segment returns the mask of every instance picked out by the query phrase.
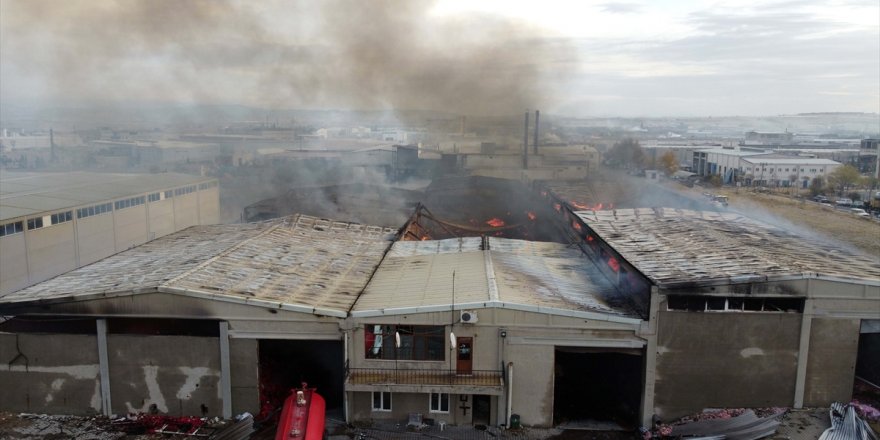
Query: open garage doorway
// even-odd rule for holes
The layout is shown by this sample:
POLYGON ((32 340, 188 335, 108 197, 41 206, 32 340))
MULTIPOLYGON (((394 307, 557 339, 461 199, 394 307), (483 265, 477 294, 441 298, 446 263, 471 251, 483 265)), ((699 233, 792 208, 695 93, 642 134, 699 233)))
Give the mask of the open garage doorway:
POLYGON ((291 388, 298 388, 302 382, 307 382, 310 387, 314 387, 325 398, 328 414, 337 410, 340 414, 343 403, 343 384, 344 380, 343 361, 343 341, 297 340, 259 340, 259 375, 260 415, 257 420, 274 419, 281 410, 284 400, 289 395, 291 388))
POLYGON ((880 405, 880 320, 861 320, 861 325, 854 381, 853 398, 860 402, 874 406, 880 405))
POLYGON ((643 368, 643 357, 640 350, 630 349, 600 349, 573 347, 556 347, 555 354, 554 393, 554 424, 586 429, 612 429, 616 427, 628 429, 637 427, 642 386, 643 368))

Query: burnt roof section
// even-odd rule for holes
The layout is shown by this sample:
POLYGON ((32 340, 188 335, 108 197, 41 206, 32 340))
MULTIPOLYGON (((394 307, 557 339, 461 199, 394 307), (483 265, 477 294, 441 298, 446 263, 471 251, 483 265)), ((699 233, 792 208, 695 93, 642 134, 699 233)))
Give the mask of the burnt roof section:
POLYGON ((323 315, 344 316, 366 284, 396 235, 393 229, 295 215, 271 221, 250 224, 198 226, 161 238, 22 290, 0 296, 0 307, 39 302, 81 300, 157 291, 279 308, 323 315))
POLYGON ((671 288, 693 284, 731 284, 769 280, 812 278, 819 277, 852 280, 880 285, 880 269, 876 258, 810 237, 801 235, 733 213, 661 208, 641 208, 610 211, 580 211, 576 213, 588 226, 630 263, 657 285, 671 288))

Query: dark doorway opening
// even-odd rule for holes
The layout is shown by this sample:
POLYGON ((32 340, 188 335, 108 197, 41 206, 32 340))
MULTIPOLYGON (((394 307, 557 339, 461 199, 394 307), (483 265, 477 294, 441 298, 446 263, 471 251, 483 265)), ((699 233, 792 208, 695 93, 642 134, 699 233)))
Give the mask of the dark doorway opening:
POLYGON ((343 367, 343 343, 339 341, 291 340, 259 340, 259 389, 261 408, 259 420, 275 419, 291 389, 300 387, 302 382, 307 382, 310 388, 316 388, 318 393, 325 398, 328 412, 341 408, 343 403, 344 372, 343 367))
POLYGON ((640 352, 633 350, 612 351, 571 347, 557 347, 555 353, 554 396, 554 424, 582 421, 613 422, 624 428, 633 428, 638 425, 638 419, 642 385, 642 356, 640 352))
POLYGON ((490 425, 491 423, 490 417, 491 411, 491 397, 488 395, 473 395, 473 414, 472 423, 475 425, 490 425))
POLYGON ((880 406, 880 320, 862 320, 859 341, 856 365, 853 398, 861 402, 875 407, 880 406))

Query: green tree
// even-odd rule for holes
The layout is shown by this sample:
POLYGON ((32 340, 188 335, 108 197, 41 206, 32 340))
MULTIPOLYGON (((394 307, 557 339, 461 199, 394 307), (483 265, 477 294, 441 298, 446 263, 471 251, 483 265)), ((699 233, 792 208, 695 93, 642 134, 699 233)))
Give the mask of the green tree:
POLYGON ((856 185, 860 181, 861 177, 858 169, 851 165, 847 164, 836 168, 835 170, 828 175, 828 184, 839 194, 841 194, 849 188, 856 185))
POLYGON ((809 188, 811 196, 815 196, 823 193, 825 184, 823 177, 815 177, 810 183, 809 188))
POLYGON ((645 154, 638 141, 630 138, 628 138, 616 143, 615 143, 606 156, 608 163, 613 166, 627 168, 641 168, 645 162, 645 154))
POLYGON ((660 168, 662 169, 666 176, 670 176, 675 173, 678 169, 678 163, 677 159, 675 155, 672 151, 668 151, 662 155, 660 159, 660 168))

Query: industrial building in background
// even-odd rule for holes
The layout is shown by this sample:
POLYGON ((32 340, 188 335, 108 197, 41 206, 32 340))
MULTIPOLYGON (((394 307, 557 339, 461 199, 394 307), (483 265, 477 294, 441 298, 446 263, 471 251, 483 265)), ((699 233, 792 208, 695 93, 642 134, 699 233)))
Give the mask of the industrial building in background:
POLYGON ((1 171, 0 176, 0 293, 8 293, 86 265, 146 242, 192 226, 218 223, 219 190, 217 179, 172 173, 152 174, 108 174, 79 172, 67 173, 42 173, 1 171))
MULTIPOLYGON (((852 398, 854 380, 876 381, 880 327, 880 269, 873 258, 731 213, 685 208, 638 208, 639 197, 614 197, 615 209, 595 198, 614 194, 579 182, 542 182, 531 185, 484 177, 438 181, 410 219, 400 230, 297 215, 256 223, 191 227, 14 293, 0 295, 0 359, 0 388, 7 391, 0 410, 80 414, 152 411, 177 415, 223 415, 249 411, 265 419, 294 387, 307 380, 345 420, 405 420, 410 413, 452 424, 506 425, 515 419, 531 426, 553 426, 571 420, 604 420, 632 427, 675 418, 708 407, 820 407, 852 398)), ((644 192, 639 195, 660 201, 664 194, 644 192)))

